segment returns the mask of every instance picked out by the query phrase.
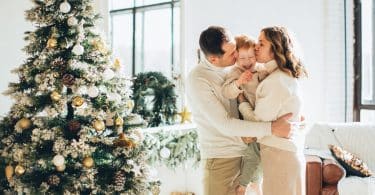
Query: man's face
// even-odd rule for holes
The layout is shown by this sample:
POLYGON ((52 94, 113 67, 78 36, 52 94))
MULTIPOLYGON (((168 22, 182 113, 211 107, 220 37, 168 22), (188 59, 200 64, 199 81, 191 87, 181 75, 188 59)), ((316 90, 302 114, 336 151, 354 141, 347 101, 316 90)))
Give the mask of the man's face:
POLYGON ((220 56, 211 56, 210 58, 210 62, 215 65, 219 67, 226 67, 235 64, 236 60, 238 54, 236 50, 236 45, 234 41, 229 41, 231 42, 224 42, 221 47, 224 52, 224 54, 220 56))

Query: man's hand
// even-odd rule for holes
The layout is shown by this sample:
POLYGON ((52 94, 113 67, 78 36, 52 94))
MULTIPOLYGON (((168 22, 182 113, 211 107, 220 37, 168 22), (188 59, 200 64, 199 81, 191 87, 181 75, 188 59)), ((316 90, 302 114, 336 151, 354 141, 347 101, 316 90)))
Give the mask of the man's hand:
POLYGON ((292 113, 288 113, 280 117, 275 121, 274 120, 271 124, 271 130, 273 135, 284 138, 290 138, 293 132, 292 131, 292 124, 290 124, 288 120, 292 117, 292 113))
POLYGON ((245 70, 247 71, 244 71, 236 81, 237 88, 238 87, 240 87, 240 85, 244 84, 250 81, 251 80, 253 75, 250 70, 245 70))

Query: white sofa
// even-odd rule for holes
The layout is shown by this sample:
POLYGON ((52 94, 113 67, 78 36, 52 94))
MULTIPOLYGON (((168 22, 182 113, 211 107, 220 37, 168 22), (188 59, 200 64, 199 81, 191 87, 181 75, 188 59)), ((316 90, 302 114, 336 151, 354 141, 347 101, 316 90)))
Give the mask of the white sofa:
MULTIPOLYGON (((316 123, 311 125, 307 134, 305 144, 307 148, 313 149, 324 150, 328 151, 328 144, 332 144, 340 146, 351 153, 355 154, 365 162, 371 170, 375 173, 375 123, 371 124, 355 123, 316 123)), ((364 178, 353 176, 349 176, 340 180, 338 184, 338 189, 339 195, 375 195, 375 176, 364 178)))

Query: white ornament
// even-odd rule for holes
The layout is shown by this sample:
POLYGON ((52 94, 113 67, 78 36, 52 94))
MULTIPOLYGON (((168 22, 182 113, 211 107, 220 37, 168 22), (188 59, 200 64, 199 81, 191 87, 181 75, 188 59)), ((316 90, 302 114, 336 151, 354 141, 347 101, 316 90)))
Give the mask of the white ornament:
POLYGON ((77 90, 77 93, 82 95, 87 94, 88 89, 87 88, 87 87, 83 85, 84 86, 80 86, 77 90))
POLYGON ((103 73, 103 79, 105 80, 109 80, 113 78, 115 74, 114 73, 111 69, 106 69, 103 73))
POLYGON ((55 166, 60 166, 64 165, 65 161, 65 158, 61 155, 58 155, 54 156, 54 157, 52 161, 55 166))
POLYGON ((59 7, 61 12, 63 13, 67 13, 70 12, 71 6, 67 1, 63 1, 65 2, 61 3, 59 7))
POLYGON ((160 153, 159 153, 162 158, 169 158, 170 154, 170 150, 168 148, 164 147, 160 150, 160 153))
POLYGON ((107 94, 108 101, 113 101, 117 103, 119 103, 121 100, 121 96, 119 94, 115 93, 111 93, 107 94))
POLYGON ((76 55, 82 55, 84 52, 84 47, 82 45, 78 44, 77 44, 73 47, 72 52, 76 55))
POLYGON ((94 98, 98 96, 99 94, 99 89, 95 86, 91 86, 90 88, 89 86, 88 92, 87 90, 89 97, 94 98))
POLYGON ((67 21, 67 24, 70 26, 76 26, 78 23, 78 21, 75 17, 71 16, 73 17, 69 17, 67 21))

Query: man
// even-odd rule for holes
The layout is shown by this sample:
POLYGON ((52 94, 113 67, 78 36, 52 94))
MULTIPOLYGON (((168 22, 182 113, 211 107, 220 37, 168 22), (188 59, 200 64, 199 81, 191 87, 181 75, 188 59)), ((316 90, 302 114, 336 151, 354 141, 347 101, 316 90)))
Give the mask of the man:
POLYGON ((271 123, 251 122, 238 119, 237 102, 224 98, 221 93, 221 88, 224 81, 226 72, 225 68, 231 66, 235 63, 237 54, 235 42, 229 33, 225 28, 217 26, 211 26, 202 32, 199 39, 200 49, 205 55, 201 57, 200 62, 189 74, 187 82, 187 96, 193 112, 194 120, 197 125, 202 158, 204 165, 204 195, 227 195, 235 194, 235 189, 238 184, 236 180, 240 171, 243 152, 246 146, 242 141, 240 137, 255 137, 259 138, 272 134, 280 137, 289 138, 291 133, 291 124, 287 121, 291 116, 291 114, 285 115, 271 123))

